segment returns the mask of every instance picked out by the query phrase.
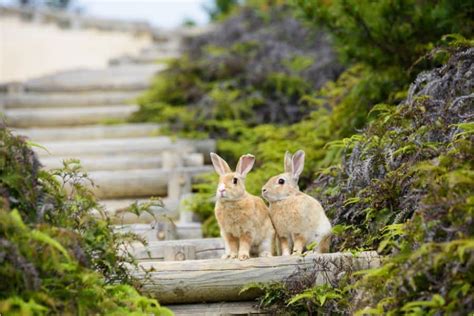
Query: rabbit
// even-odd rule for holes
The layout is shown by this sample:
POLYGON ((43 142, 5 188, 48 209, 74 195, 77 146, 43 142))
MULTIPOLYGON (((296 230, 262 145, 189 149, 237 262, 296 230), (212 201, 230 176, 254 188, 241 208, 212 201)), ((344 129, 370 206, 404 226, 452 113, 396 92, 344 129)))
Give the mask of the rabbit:
POLYGON ((256 253, 260 256, 267 257, 272 256, 272 252, 276 235, 269 214, 268 208, 263 200, 259 197, 249 194, 245 188, 245 178, 254 165, 255 159, 253 155, 248 154, 241 156, 234 173, 223 158, 212 152, 210 155, 215 170, 219 176, 219 183, 216 192, 215 214, 218 222, 225 245, 225 253, 222 258, 225 259, 229 258, 243 260, 247 260, 250 256, 250 252, 256 253))
POLYGON ((267 183, 262 187, 262 196, 269 202, 270 216, 278 237, 280 244, 282 255, 290 255, 292 246, 293 246, 293 254, 297 255, 302 253, 306 246, 315 241, 317 245, 314 250, 318 252, 329 252, 331 229, 331 224, 321 204, 314 198, 299 191, 298 183, 299 176, 303 170, 305 153, 300 149, 293 156, 287 151, 284 160, 284 168, 285 172, 269 179, 267 183))

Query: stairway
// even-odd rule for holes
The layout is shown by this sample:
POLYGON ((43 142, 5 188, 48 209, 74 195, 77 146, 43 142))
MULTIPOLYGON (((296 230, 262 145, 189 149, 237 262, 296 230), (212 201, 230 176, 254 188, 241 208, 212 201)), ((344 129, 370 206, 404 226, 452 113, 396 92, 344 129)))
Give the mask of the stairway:
POLYGON ((158 124, 142 123, 128 123, 127 119, 138 107, 134 100, 148 88, 153 76, 167 67, 162 61, 179 55, 179 36, 174 35, 172 39, 158 43, 135 56, 124 56, 111 60, 109 67, 102 69, 83 69, 66 71, 38 78, 19 84, 7 85, 7 91, 0 95, 0 106, 3 110, 7 125, 17 134, 26 136, 47 149, 34 147, 45 169, 60 168, 64 159, 75 158, 80 160, 82 165, 96 185, 92 189, 115 223, 118 230, 137 232, 150 241, 177 238, 202 238, 199 224, 191 221, 192 216, 180 207, 180 200, 191 193, 191 185, 196 176, 211 170, 210 166, 204 164, 209 152, 214 150, 215 144, 212 140, 193 141, 160 136, 158 124), (163 198, 164 207, 155 206, 150 209, 155 217, 149 214, 135 215, 125 210, 132 202, 145 203, 151 196, 163 198), (178 222, 156 224, 156 219, 163 214, 178 222))

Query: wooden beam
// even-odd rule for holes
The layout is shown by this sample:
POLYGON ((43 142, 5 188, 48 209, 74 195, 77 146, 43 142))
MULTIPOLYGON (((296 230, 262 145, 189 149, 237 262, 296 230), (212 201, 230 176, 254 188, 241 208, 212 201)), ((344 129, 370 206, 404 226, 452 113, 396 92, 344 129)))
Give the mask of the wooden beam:
POLYGON ((165 306, 170 309, 171 309, 176 316, 184 316, 207 315, 271 315, 271 313, 265 311, 258 308, 257 303, 258 302, 252 301, 248 302, 226 302, 202 304, 194 304, 172 305, 165 306))
POLYGON ((213 259, 220 258, 224 253, 224 241, 220 238, 207 238, 203 239, 194 239, 172 240, 158 241, 150 242, 146 247, 141 244, 133 244, 128 247, 128 250, 134 255, 137 260, 143 261, 163 261, 168 248, 173 248, 182 246, 186 246, 195 248, 195 259, 201 260, 204 259, 213 259))
POLYGON ((249 300, 254 299, 260 294, 258 290, 250 290, 240 294, 243 287, 252 283, 270 283, 283 281, 296 272, 303 273, 310 271, 318 271, 316 280, 316 284, 325 284, 342 271, 354 271, 372 268, 379 266, 380 259, 376 252, 363 252, 356 255, 349 253, 309 254, 305 256, 284 256, 265 258, 254 258, 244 261, 240 261, 233 259, 224 260, 218 259, 181 261, 141 262, 138 269, 133 272, 134 276, 142 282, 142 291, 157 298, 163 304, 192 303, 249 300))

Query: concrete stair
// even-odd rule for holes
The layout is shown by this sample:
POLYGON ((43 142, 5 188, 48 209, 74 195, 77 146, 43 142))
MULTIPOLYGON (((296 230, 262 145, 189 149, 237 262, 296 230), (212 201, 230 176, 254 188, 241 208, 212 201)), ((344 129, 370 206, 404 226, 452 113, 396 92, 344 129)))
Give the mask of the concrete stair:
POLYGON ((7 93, 0 95, 0 107, 3 111, 7 125, 13 129, 16 134, 25 136, 42 147, 33 147, 44 167, 48 169, 60 168, 66 159, 79 159, 94 185, 85 180, 99 199, 103 207, 95 210, 96 216, 109 215, 119 231, 135 231, 150 241, 177 238, 198 238, 202 236, 199 223, 192 222, 192 214, 182 206, 181 200, 191 193, 191 184, 198 180, 197 176, 212 171, 209 162, 209 152, 215 150, 215 142, 211 140, 188 140, 159 136, 159 125, 146 123, 126 123, 127 118, 139 108, 136 104, 136 98, 147 89, 154 75, 165 68, 166 64, 156 61, 179 56, 178 41, 170 41, 157 44, 135 56, 124 56, 111 61, 111 66, 104 69, 83 69, 66 71, 7 86, 7 93), (164 206, 155 205, 149 208, 150 213, 134 214, 129 208, 131 203, 146 204, 150 197, 161 197, 164 206))

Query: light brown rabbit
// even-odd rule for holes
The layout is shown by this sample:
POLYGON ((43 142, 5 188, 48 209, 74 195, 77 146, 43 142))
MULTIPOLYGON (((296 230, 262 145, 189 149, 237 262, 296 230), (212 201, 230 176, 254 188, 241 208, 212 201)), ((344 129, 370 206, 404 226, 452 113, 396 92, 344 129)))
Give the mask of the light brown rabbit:
POLYGON ((289 152, 286 152, 284 165, 285 172, 269 179, 262 189, 262 195, 270 204, 270 216, 280 242, 282 255, 301 254, 307 245, 314 242, 317 244, 315 251, 322 252, 329 252, 331 225, 320 203, 310 196, 300 192, 298 185, 299 176, 303 170, 305 153, 301 149, 292 156, 289 152))
POLYGON ((252 168, 255 161, 255 157, 249 154, 241 156, 237 165, 235 172, 232 172, 227 163, 215 153, 210 153, 211 159, 214 166, 215 170, 220 176, 216 194, 215 214, 225 243, 225 255, 221 258, 237 258, 244 261, 250 257, 250 252, 256 253, 260 256, 272 256, 272 249, 275 236, 275 232, 269 216, 268 208, 261 198, 247 193, 245 187, 245 180, 246 176, 252 168))

